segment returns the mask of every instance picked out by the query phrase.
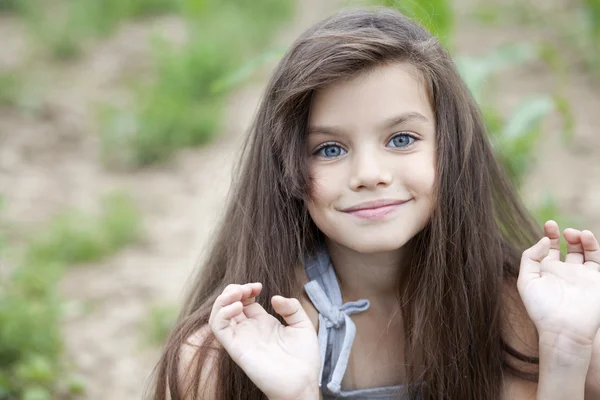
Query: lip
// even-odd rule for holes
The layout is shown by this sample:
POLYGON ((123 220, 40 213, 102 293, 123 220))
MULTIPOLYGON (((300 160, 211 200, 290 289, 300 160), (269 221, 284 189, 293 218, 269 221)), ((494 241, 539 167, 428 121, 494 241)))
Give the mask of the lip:
POLYGON ((350 212, 364 210, 375 209, 390 206, 395 206, 400 205, 410 200, 383 199, 379 199, 381 200, 369 201, 363 202, 351 207, 340 210, 346 212, 350 212))
POLYGON ((357 204, 357 205, 341 210, 346 213, 362 219, 368 219, 370 220, 382 218, 396 210, 399 206, 411 200, 403 200, 383 199, 382 200, 370 201, 357 204))

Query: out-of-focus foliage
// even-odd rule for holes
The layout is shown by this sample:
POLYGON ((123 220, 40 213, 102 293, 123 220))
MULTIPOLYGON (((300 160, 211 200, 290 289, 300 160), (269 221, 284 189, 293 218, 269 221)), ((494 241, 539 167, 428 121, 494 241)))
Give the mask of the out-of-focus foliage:
MULTIPOLYGON (((130 108, 122 109, 105 106, 100 114, 103 125, 102 144, 105 158, 121 157, 125 163, 141 165, 166 159, 177 149, 206 142, 218 131, 225 95, 264 62, 278 56, 278 51, 267 51, 260 58, 252 58, 267 42, 276 28, 286 21, 292 10, 292 0, 259 0, 251 2, 240 0, 52 0, 0 0, 0 11, 11 12, 23 21, 31 34, 34 49, 44 50, 32 53, 32 58, 53 64, 53 60, 67 61, 81 55, 86 46, 114 33, 127 20, 170 12, 185 23, 187 40, 181 46, 156 38, 151 63, 155 68, 153 78, 133 82, 134 100, 130 108), (253 67, 244 63, 252 59, 253 67)), ((79 263, 97 261, 138 240, 141 234, 141 217, 129 199, 122 194, 105 197, 99 216, 72 210, 61 214, 27 242, 0 286, 0 399, 72 399, 85 393, 85 381, 70 375, 62 360, 61 318, 68 309, 57 294, 58 282, 68 266, 79 263)), ((28 92, 30 86, 38 86, 26 70, 0 72, 0 106, 30 113, 35 107, 28 92)), ((175 315, 171 307, 154 307, 142 332, 152 345, 162 342, 171 329, 175 315)))
POLYGON ((583 42, 581 47, 588 57, 591 68, 596 74, 600 75, 600 0, 583 0, 584 5, 583 14, 583 18, 585 22, 585 29, 588 35, 584 35, 583 42))
MULTIPOLYGON (((4 212, 5 206, 5 200, 4 196, 0 193, 0 273, 2 272, 1 269, 2 263, 1 265, 2 259, 1 255, 4 247, 5 241, 6 239, 4 235, 4 225, 1 217, 4 212)), ((0 274, 0 281, 1 279, 2 278, 0 274)))
POLYGON ((114 193, 104 198, 102 215, 95 217, 75 211, 62 214, 50 223, 47 229, 32 239, 25 247, 22 263, 12 270, 10 275, 0 286, 0 399, 53 399, 60 393, 66 398, 71 394, 75 395, 83 391, 81 380, 67 377, 61 357, 62 345, 60 326, 63 305, 57 293, 57 284, 66 266, 77 262, 92 261, 111 254, 138 239, 140 234, 140 218, 129 199, 122 194, 114 193))
POLYGON ((0 12, 15 11, 18 9, 18 1, 20 0, 0 0, 0 12))
MULTIPOLYGON (((600 77, 600 0, 579 0, 572 2, 566 2, 557 10, 552 8, 548 9, 535 2, 517 0, 508 2, 500 1, 481 2, 477 7, 472 10, 472 17, 487 25, 493 24, 499 26, 503 26, 507 24, 516 24, 546 28, 551 27, 553 41, 561 41, 563 49, 566 42, 569 52, 556 52, 554 57, 562 58, 570 56, 570 52, 574 50, 594 74, 600 77)), ((566 60, 560 62, 565 64, 566 60)))
POLYGON ((533 151, 541 132, 541 120, 553 111, 558 111, 565 117, 565 137, 569 136, 573 127, 569 107, 562 97, 555 98, 550 95, 538 95, 522 100, 514 109, 513 113, 508 118, 504 118, 497 112, 489 93, 490 82, 495 74, 512 67, 516 67, 535 59, 539 52, 536 47, 526 44, 517 44, 497 48, 483 56, 477 57, 456 56, 456 62, 463 78, 469 87, 476 101, 482 106, 482 110, 488 124, 491 139, 501 160, 508 172, 513 182, 519 186, 534 160, 533 151))
POLYGON ((471 91, 476 101, 481 105, 485 102, 485 91, 489 86, 490 79, 496 74, 507 69, 517 67, 535 59, 537 54, 534 46, 527 44, 512 44, 493 49, 484 55, 476 57, 464 56, 455 56, 455 62, 461 73, 463 79, 471 91))
POLYGON ((515 108, 512 114, 502 125, 499 130, 491 131, 491 137, 501 161, 507 170, 512 181, 520 187, 524 177, 535 160, 533 156, 536 143, 540 137, 541 131, 541 120, 551 112, 556 109, 555 103, 551 97, 546 95, 540 95, 522 100, 515 108))
POLYGON ((10 71, 12 72, 0 72, 0 106, 15 106, 19 95, 20 85, 21 79, 17 73, 10 71))
POLYGON ((181 48, 172 48, 163 41, 156 41, 155 58, 158 66, 155 79, 151 83, 139 85, 136 91, 135 102, 130 110, 108 106, 101 109, 103 157, 107 165, 145 165, 165 160, 177 149, 198 145, 210 141, 220 125, 224 97, 239 69, 254 52, 263 45, 269 35, 291 12, 291 1, 257 0, 250 3, 242 1, 221 2, 214 0, 196 1, 188 0, 184 5, 190 32, 188 42, 181 48))
POLYGON ((36 263, 51 260, 67 264, 96 261, 124 246, 138 240, 141 232, 141 217, 129 198, 122 194, 112 194, 104 199, 102 213, 98 218, 76 211, 70 211, 62 214, 55 219, 44 233, 35 238, 30 242, 26 256, 27 261, 36 263))
POLYGON ((151 308, 146 318, 143 328, 146 337, 145 339, 148 344, 152 346, 159 346, 163 345, 168 336, 175 324, 177 316, 177 308, 173 306, 157 305, 151 308))
POLYGON ((451 0, 406 0, 383 0, 381 1, 375 1, 375 4, 381 5, 397 9, 406 15, 409 16, 422 25, 435 35, 446 48, 452 50, 452 45, 454 22, 454 12, 451 0))
POLYGON ((55 0, 50 4, 44 0, 11 0, 7 7, 18 12, 26 22, 37 44, 58 59, 70 59, 79 55, 84 41, 110 34, 125 20, 150 16, 166 12, 176 12, 180 7, 180 0, 55 0))

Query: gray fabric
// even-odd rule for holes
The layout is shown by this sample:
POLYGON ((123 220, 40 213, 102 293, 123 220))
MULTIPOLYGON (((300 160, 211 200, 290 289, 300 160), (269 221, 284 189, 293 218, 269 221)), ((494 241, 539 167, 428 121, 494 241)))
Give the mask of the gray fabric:
POLYGON ((342 296, 335 272, 325 248, 320 248, 315 255, 305 258, 305 268, 309 281, 305 286, 305 290, 312 303, 319 313, 319 325, 318 336, 321 358, 321 367, 319 383, 324 399, 342 398, 347 399, 403 399, 404 385, 346 391, 341 391, 341 382, 346 370, 352 345, 356 335, 356 327, 350 316, 367 310, 370 305, 369 300, 363 299, 342 304, 342 296))

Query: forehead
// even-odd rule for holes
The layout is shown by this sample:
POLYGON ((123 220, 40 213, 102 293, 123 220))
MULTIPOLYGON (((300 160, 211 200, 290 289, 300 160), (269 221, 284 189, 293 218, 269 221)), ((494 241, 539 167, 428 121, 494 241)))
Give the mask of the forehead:
POLYGON ((332 125, 357 126, 376 124, 395 115, 407 112, 414 112, 422 114, 431 121, 435 120, 428 93, 428 89, 422 74, 410 65, 402 63, 395 63, 389 65, 381 66, 352 78, 348 80, 342 80, 315 92, 312 99, 309 120, 309 125, 332 125))

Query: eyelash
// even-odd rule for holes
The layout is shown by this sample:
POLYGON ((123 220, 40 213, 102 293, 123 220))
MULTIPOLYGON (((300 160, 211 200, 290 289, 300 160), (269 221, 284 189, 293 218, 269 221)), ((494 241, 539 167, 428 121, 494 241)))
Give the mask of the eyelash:
MULTIPOLYGON (((395 148, 405 149, 411 147, 416 141, 421 140, 417 136, 409 132, 398 132, 391 137, 388 141, 389 144, 395 137, 404 136, 411 138, 413 141, 406 146, 402 147, 392 147, 395 148)), ((314 151, 313 155, 317 155, 323 149, 328 147, 335 146, 339 147, 343 149, 343 146, 336 142, 326 142, 321 145, 314 151)), ((338 158, 336 157, 322 157, 325 158, 338 158)))

